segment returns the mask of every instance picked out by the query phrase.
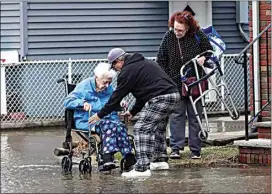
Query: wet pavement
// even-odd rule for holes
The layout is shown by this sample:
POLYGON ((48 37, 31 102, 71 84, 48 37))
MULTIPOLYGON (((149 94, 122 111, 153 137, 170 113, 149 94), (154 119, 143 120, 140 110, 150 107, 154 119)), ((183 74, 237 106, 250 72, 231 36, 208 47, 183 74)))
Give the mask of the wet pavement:
POLYGON ((118 168, 109 174, 100 174, 94 167, 93 172, 90 176, 80 176, 77 165, 73 165, 72 176, 66 176, 62 175, 59 162, 53 154, 53 149, 60 146, 64 137, 64 130, 59 129, 35 130, 17 131, 1 131, 1 193, 23 193, 27 192, 44 193, 96 193, 94 192, 106 193, 202 193, 271 193, 271 168, 265 167, 231 168, 177 168, 173 167, 168 171, 152 172, 152 176, 148 178, 144 178, 128 179, 121 177, 118 168))

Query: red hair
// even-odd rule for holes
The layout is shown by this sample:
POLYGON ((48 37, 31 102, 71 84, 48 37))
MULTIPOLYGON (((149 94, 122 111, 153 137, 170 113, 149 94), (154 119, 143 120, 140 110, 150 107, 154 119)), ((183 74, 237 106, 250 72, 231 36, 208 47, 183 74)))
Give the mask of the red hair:
POLYGON ((188 30, 186 34, 191 35, 193 35, 200 28, 197 21, 194 18, 191 13, 192 12, 184 11, 177 11, 179 12, 175 12, 170 18, 168 22, 168 26, 172 28, 174 28, 174 23, 175 21, 179 23, 184 24, 188 26, 188 30))

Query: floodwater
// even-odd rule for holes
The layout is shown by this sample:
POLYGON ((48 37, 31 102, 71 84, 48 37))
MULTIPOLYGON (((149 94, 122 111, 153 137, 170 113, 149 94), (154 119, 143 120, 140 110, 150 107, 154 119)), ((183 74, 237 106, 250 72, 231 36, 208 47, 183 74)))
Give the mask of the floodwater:
POLYGON ((40 130, 15 131, 1 131, 1 193, 84 193, 271 193, 271 167, 265 167, 229 168, 177 168, 173 167, 167 171, 162 171, 152 172, 152 176, 148 178, 139 178, 129 179, 121 177, 118 169, 106 174, 102 174, 98 172, 94 166, 93 173, 89 176, 80 176, 77 164, 73 165, 72 175, 68 176, 61 173, 61 168, 58 160, 53 154, 54 148, 60 147, 64 138, 64 130, 56 129, 40 130))

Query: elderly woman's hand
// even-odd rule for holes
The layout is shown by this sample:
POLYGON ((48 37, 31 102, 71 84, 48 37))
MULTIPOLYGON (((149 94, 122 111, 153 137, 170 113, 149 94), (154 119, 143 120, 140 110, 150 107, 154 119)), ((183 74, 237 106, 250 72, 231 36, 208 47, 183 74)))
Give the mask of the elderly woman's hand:
POLYGON ((89 102, 84 102, 83 107, 83 108, 85 111, 89 111, 91 108, 91 104, 87 103, 89 102))
POLYGON ((197 60, 197 63, 202 66, 204 63, 206 59, 206 57, 205 56, 201 56, 203 57, 199 57, 197 60))
POLYGON ((127 116, 129 120, 134 116, 129 112, 131 111, 127 111, 124 113, 120 115, 125 116, 127 116))
POLYGON ((89 123, 92 124, 93 124, 99 121, 100 119, 96 113, 95 115, 91 116, 88 120, 89 123))

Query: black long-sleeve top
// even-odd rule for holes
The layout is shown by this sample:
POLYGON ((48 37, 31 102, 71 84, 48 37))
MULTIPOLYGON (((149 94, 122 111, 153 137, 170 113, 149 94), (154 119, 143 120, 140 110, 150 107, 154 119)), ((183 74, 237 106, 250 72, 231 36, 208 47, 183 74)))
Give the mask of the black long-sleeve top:
MULTIPOLYGON (((187 35, 182 38, 178 39, 175 34, 173 30, 168 30, 165 34, 161 42, 159 50, 157 56, 157 62, 162 68, 173 80, 177 85, 179 90, 181 91, 181 86, 182 82, 181 81, 180 70, 182 66, 188 61, 195 57, 199 54, 203 52, 208 50, 212 50, 212 47, 209 41, 207 36, 205 35, 203 31, 199 30, 196 32, 199 42, 194 35, 191 36, 187 35), (178 43, 180 45, 180 49, 179 47, 178 43)), ((195 71, 191 71, 188 75, 188 77, 195 76, 195 71)), ((204 75, 201 67, 199 67, 198 70, 199 75, 204 75)), ((206 57, 210 56, 210 54, 207 54, 206 57)))
POLYGON ((134 55, 127 55, 124 60, 124 64, 117 79, 117 87, 109 100, 101 110, 97 114, 99 118, 102 118, 118 108, 121 101, 124 97, 130 93, 136 98, 136 102, 130 111, 133 116, 140 112, 144 106, 147 101, 157 96, 162 95, 178 92, 177 86, 165 72, 161 69, 157 63, 149 59, 144 58, 141 54, 137 53, 132 54, 134 55))

